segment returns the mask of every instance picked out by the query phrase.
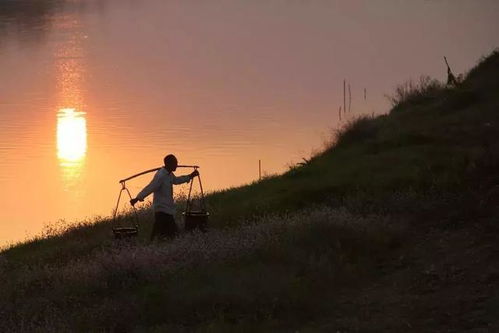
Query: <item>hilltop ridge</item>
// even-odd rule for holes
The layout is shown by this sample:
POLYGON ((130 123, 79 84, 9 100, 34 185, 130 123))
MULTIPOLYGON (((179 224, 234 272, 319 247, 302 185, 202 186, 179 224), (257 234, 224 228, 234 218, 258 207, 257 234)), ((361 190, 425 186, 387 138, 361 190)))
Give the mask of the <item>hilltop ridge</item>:
POLYGON ((303 165, 290 168, 288 172, 242 187, 211 193, 208 198, 212 230, 206 234, 184 234, 173 242, 149 244, 146 240, 151 224, 149 209, 139 211, 143 223, 139 239, 134 243, 118 243, 111 238, 109 219, 79 225, 6 249, 0 255, 0 277, 4 283, 0 291, 0 327, 2 331, 63 330, 92 331, 292 331, 490 331, 499 330, 499 294, 496 289, 499 277, 498 251, 499 179, 499 51, 480 60, 457 87, 447 87, 435 80, 425 79, 413 85, 401 85, 392 96, 393 108, 386 115, 358 117, 338 132, 330 146, 303 165))

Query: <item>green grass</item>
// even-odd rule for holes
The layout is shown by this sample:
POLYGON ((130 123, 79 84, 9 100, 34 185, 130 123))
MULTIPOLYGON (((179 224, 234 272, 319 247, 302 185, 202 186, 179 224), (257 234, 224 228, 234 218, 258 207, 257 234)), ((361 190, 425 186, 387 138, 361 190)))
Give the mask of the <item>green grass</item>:
POLYGON ((112 240, 110 221, 105 219, 89 222, 5 249, 0 256, 0 277, 5 283, 0 293, 0 313, 10 316, 0 324, 4 330, 19 329, 21 324, 27 329, 55 327, 61 330, 75 327, 79 330, 123 330, 224 331, 286 330, 298 329, 335 311, 335 294, 367 285, 381 274, 378 267, 398 253, 406 237, 405 221, 430 216, 446 222, 450 216, 476 213, 469 199, 482 202, 480 195, 499 180, 499 52, 494 52, 473 69, 458 87, 448 88, 428 79, 416 84, 402 85, 391 98, 395 105, 388 114, 375 117, 359 117, 337 132, 334 142, 304 165, 290 168, 288 172, 245 186, 212 193, 207 196, 212 231, 206 235, 183 235, 170 244, 149 244, 147 240, 152 222, 151 212, 147 209, 140 211, 141 231, 139 239, 134 244, 119 244, 112 240))

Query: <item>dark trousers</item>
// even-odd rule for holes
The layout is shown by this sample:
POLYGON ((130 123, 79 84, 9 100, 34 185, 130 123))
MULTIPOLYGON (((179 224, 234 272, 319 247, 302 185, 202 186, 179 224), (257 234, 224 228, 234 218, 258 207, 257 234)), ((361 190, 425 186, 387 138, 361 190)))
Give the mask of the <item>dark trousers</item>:
POLYGON ((173 216, 169 214, 162 212, 155 212, 155 220, 152 231, 151 236, 151 241, 157 238, 161 240, 168 238, 173 238, 177 235, 178 229, 173 216))

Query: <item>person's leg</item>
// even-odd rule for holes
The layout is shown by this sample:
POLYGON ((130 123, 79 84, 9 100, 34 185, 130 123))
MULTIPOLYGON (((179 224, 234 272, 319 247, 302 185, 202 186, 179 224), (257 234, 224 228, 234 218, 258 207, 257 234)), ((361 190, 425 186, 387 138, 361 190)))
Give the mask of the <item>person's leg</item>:
POLYGON ((164 214, 166 215, 165 234, 164 236, 167 238, 171 239, 175 237, 176 237, 177 233, 178 233, 178 229, 173 216, 168 214, 164 214))
POLYGON ((151 234, 150 240, 153 241, 159 234, 159 227, 161 218, 161 214, 160 212, 156 212, 155 214, 155 218, 151 234))
POLYGON ((166 214, 161 212, 158 212, 154 213, 154 223, 152 227, 151 237, 151 241, 152 241, 156 238, 161 238, 161 236, 165 223, 165 216, 166 214))
POLYGON ((156 237, 161 240, 167 238, 174 238, 177 234, 177 227, 173 216, 162 212, 155 212, 155 221, 151 235, 151 242, 156 237))

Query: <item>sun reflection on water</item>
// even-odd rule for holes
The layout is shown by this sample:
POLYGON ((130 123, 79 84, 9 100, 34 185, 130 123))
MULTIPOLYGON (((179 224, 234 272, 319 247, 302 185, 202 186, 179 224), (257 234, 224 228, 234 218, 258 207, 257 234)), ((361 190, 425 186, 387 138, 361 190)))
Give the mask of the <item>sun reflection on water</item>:
POLYGON ((58 157, 61 161, 74 162, 81 161, 85 156, 87 148, 87 137, 85 113, 83 112, 79 112, 72 108, 64 108, 59 110, 58 114, 57 129, 57 151, 58 157))
POLYGON ((65 180, 73 180, 79 176, 87 151, 87 128, 86 124, 85 113, 72 108, 61 108, 57 115, 57 155, 60 164, 63 170, 65 180))

